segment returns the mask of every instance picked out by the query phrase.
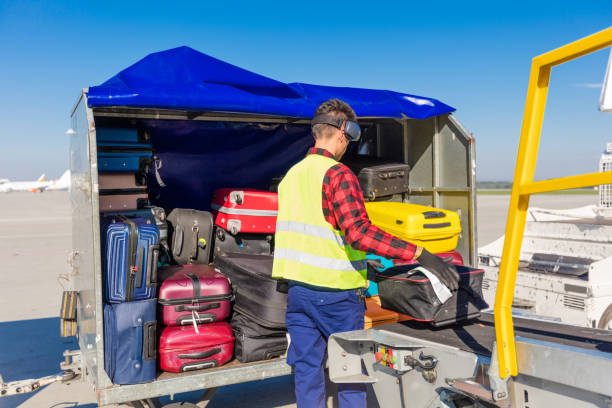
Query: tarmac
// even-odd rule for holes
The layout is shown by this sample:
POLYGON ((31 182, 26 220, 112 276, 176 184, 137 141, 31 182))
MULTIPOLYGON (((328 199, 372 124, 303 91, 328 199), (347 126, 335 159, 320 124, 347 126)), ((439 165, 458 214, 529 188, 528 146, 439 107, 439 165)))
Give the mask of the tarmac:
MULTIPOLYGON (((69 272, 67 261, 72 245, 71 207, 68 192, 47 192, 43 193, 12 193, 0 195, 0 330, 0 373, 6 382, 46 376, 58 373, 63 350, 79 348, 73 338, 59 338, 59 313, 62 289, 67 284, 59 276, 69 272)), ((208 407, 295 407, 293 376, 287 376, 272 379, 223 387, 216 394, 208 407)), ((59 408, 96 406, 95 393, 91 385, 77 380, 69 385, 57 383, 44 387, 36 392, 17 396, 0 397, 0 408, 19 407, 48 407, 59 408)), ((482 246, 504 234, 509 199, 509 195, 479 195, 477 206, 478 245, 482 246)), ((596 203, 597 195, 542 195, 532 197, 531 205, 551 209, 574 208, 596 203)), ((176 396, 176 400, 183 398, 194 401, 199 393, 176 396)), ((329 390, 328 407, 336 406, 329 390)), ((167 404, 171 402, 167 397, 160 402, 167 404)))

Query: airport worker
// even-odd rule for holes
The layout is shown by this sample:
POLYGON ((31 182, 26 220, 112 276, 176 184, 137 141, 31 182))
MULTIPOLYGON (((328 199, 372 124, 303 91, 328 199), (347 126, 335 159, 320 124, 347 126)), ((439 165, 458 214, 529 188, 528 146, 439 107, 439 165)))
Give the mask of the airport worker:
MULTIPOLYGON (((364 329, 364 310, 363 291, 367 285, 366 252, 387 258, 409 260, 415 259, 437 276, 449 289, 457 289, 459 276, 453 266, 422 248, 388 234, 371 224, 365 209, 363 195, 356 176, 343 164, 338 162, 345 152, 350 141, 358 140, 361 132, 353 109, 346 103, 337 99, 329 99, 318 107, 312 120, 312 131, 315 143, 305 158, 290 169, 279 185, 279 208, 276 228, 273 277, 287 279, 289 283, 286 323, 291 340, 286 361, 294 367, 297 407, 325 407, 324 361, 328 337, 333 333, 364 329)), ((366 407, 366 394, 364 384, 338 384, 339 407, 366 407)))

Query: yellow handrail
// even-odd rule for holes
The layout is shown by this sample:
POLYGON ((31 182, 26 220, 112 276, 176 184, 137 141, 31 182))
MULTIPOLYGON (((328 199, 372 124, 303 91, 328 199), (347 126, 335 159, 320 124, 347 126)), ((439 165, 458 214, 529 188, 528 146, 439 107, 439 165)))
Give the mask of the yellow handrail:
POLYGON ((494 309, 496 337, 497 342, 500 377, 505 378, 510 375, 515 376, 518 372, 511 310, 527 211, 531 194, 591 186, 601 184, 612 184, 612 172, 597 173, 540 181, 533 181, 551 70, 552 67, 612 45, 612 27, 534 58, 532 63, 518 153, 507 222, 494 309))

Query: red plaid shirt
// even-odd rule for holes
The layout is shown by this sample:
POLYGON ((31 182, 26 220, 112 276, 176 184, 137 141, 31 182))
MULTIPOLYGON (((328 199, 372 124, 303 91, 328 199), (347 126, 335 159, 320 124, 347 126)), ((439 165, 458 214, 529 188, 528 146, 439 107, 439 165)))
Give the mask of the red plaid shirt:
MULTIPOLYGON (((387 258, 409 260, 413 259, 416 250, 416 246, 406 241, 399 239, 371 224, 365 208, 363 194, 357 178, 346 165, 339 163, 329 168, 325 175, 322 190, 322 206, 324 217, 335 229, 343 231, 347 242, 355 249, 387 258)), ((330 152, 324 149, 314 147, 309 150, 308 154, 318 154, 331 158, 335 158, 330 152)))

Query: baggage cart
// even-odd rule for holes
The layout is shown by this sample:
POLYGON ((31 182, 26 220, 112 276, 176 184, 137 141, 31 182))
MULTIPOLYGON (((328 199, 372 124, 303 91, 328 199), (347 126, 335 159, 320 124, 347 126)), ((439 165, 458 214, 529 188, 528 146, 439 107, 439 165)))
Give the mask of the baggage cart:
MULTIPOLYGON (((99 405, 106 405, 131 401, 146 400, 166 395, 202 389, 208 389, 243 382, 252 381, 290 374, 291 369, 282 358, 259 362, 241 363, 236 360, 220 367, 181 374, 161 373, 154 382, 135 385, 112 385, 100 362, 104 361, 102 307, 102 276, 100 247, 98 183, 95 129, 96 120, 112 118, 116 120, 157 117, 187 119, 189 112, 166 112, 162 110, 135 110, 112 108, 88 108, 87 103, 87 90, 85 88, 73 113, 71 151, 72 187, 71 199, 74 204, 73 240, 74 244, 73 267, 79 269, 75 275, 80 297, 78 314, 79 344, 82 354, 82 373, 86 373, 96 389, 99 405)), ((461 213, 461 223, 465 233, 459 243, 458 250, 465 258, 474 261, 476 245, 475 232, 475 221, 474 182, 472 169, 474 150, 473 140, 454 117, 449 114, 424 121, 382 119, 379 127, 388 127, 387 132, 396 134, 399 129, 399 143, 405 146, 409 143, 420 144, 422 149, 431 149, 433 144, 447 145, 447 150, 456 155, 457 160, 441 160, 439 155, 412 158, 413 152, 406 148, 402 149, 402 154, 406 159, 415 161, 414 171, 429 173, 437 166, 448 163, 457 169, 441 171, 438 167, 436 178, 423 181, 416 177, 410 179, 416 183, 410 201, 447 208, 461 213), (414 125, 429 129, 430 133, 425 137, 402 143, 403 138, 408 139, 413 132, 408 131, 414 125), (458 168, 463 174, 462 180, 458 180, 458 168)), ((236 122, 255 122, 270 123, 270 118, 251 116, 247 117, 221 116, 212 117, 201 116, 200 120, 236 122)), ((380 142, 387 149, 392 149, 392 138, 380 142)), ((273 120, 284 124, 288 118, 278 118, 273 120)))

